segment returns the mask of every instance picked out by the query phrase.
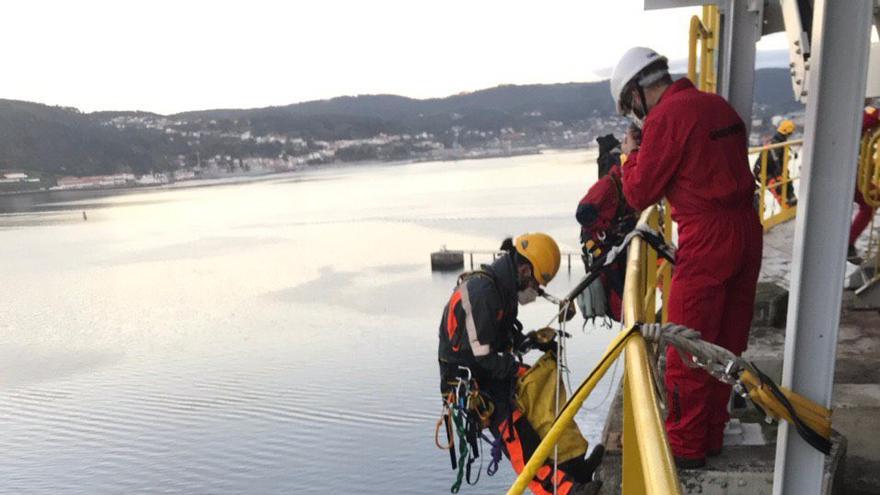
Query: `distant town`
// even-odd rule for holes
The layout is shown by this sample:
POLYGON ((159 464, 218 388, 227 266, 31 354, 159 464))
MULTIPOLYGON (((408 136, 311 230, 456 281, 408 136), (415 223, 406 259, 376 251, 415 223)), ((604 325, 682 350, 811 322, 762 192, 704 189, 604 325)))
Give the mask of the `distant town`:
MULTIPOLYGON (((113 174, 79 176, 61 175, 48 180, 43 176, 15 170, 0 170, 0 184, 16 184, 25 189, 34 189, 34 185, 41 184, 43 190, 67 190, 154 186, 189 180, 261 175, 307 169, 311 167, 336 163, 453 160, 534 154, 546 149, 589 147, 600 133, 625 129, 626 120, 616 117, 591 119, 576 126, 567 126, 561 122, 549 121, 546 128, 537 133, 506 128, 495 131, 473 130, 455 126, 451 127, 453 138, 449 146, 427 131, 416 134, 383 134, 364 139, 310 140, 278 134, 254 135, 249 131, 239 133, 219 130, 187 130, 191 123, 158 116, 117 116, 108 122, 118 130, 149 129, 162 132, 171 140, 187 141, 187 146, 197 149, 204 139, 241 141, 245 146, 276 145, 284 151, 275 157, 216 154, 209 156, 181 154, 173 158, 171 170, 142 174, 126 171, 113 174)), ((217 121, 208 121, 208 127, 216 125, 217 121)), ((537 112, 532 117, 541 117, 537 112)))
MULTIPOLYGON (((504 86, 437 99, 419 100, 391 95, 365 95, 255 109, 198 111, 165 116, 147 112, 104 112, 82 113, 78 109, 11 100, 0 101, 0 193, 36 191, 146 187, 189 181, 272 174, 335 164, 454 160, 539 153, 545 149, 585 149, 595 145, 595 138, 610 132, 622 137, 629 121, 615 114, 606 81, 549 85, 504 86)), ((783 69, 758 70, 750 145, 759 145, 773 133, 773 122, 785 116, 802 123, 803 107, 792 98, 789 74, 783 69)))

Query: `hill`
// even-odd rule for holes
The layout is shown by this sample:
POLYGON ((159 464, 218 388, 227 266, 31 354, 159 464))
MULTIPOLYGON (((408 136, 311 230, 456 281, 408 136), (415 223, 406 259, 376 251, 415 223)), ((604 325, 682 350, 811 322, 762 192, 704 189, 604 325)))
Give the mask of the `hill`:
MULTIPOLYGON (((89 175, 128 171, 138 174, 209 165, 229 169, 263 163, 302 164, 342 160, 411 158, 436 154, 439 150, 551 145, 585 145, 597 133, 621 127, 622 121, 614 115, 607 81, 542 85, 507 85, 448 97, 421 100, 392 95, 360 95, 256 109, 222 109, 181 113, 167 116, 146 112, 98 112, 86 114, 74 109, 13 100, 0 100, 0 169, 33 171, 53 175, 89 175)), ((784 69, 764 69, 757 71, 755 116, 761 117, 795 111, 802 107, 792 97, 788 72, 784 69)))

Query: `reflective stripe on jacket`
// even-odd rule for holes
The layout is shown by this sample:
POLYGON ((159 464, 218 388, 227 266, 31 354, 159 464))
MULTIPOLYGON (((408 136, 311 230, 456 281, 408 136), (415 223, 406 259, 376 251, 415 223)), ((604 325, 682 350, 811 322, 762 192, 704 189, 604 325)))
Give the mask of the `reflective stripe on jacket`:
POLYGON ((442 367, 449 366, 453 372, 458 365, 469 367, 478 381, 491 380, 507 381, 515 376, 518 365, 510 349, 522 341, 521 325, 517 321, 517 291, 515 271, 511 258, 504 254, 491 265, 484 267, 487 274, 477 273, 467 278, 457 286, 444 309, 440 324, 438 357, 442 367))

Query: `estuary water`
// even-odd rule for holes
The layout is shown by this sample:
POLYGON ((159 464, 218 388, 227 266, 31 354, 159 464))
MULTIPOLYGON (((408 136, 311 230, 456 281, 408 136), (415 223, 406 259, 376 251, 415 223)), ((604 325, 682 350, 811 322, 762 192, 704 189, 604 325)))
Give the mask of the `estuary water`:
MULTIPOLYGON (((594 152, 550 152, 512 158, 333 168, 294 173, 241 184, 96 193, 79 192, 0 197, 0 477, 0 494, 193 493, 447 493, 454 478, 447 454, 434 446, 433 431, 440 409, 436 363, 438 322, 457 275, 430 272, 429 253, 441 247, 495 249, 505 236, 540 230, 552 234, 566 251, 577 249, 576 203, 596 177, 594 152)), ((576 388, 614 335, 611 329, 583 325, 580 316, 569 325, 571 380, 576 388)), ((577 420, 592 444, 599 438, 609 400, 609 376, 590 399, 577 420)), ((498 473, 461 493, 500 493, 514 478, 506 460, 498 473)), ((539 301, 520 311, 526 328, 544 327, 555 311, 551 304, 539 301)), ((584 273, 576 257, 569 276, 566 261, 548 291, 562 296, 584 273)))

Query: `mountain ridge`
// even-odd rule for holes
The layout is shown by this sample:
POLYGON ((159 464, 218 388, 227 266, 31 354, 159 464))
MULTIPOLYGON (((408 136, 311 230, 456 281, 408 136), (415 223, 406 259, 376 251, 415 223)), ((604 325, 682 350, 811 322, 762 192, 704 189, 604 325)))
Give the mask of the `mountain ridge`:
MULTIPOLYGON (((85 113, 70 107, 53 106, 17 100, 0 100, 0 169, 29 171, 49 175, 89 175, 127 171, 138 175, 201 165, 205 157, 215 157, 225 167, 241 166, 246 159, 273 160, 289 164, 362 159, 405 159, 444 149, 572 144, 585 145, 597 133, 618 129, 623 121, 614 114, 607 80, 597 82, 517 85, 505 85, 439 98, 420 99, 388 94, 347 96, 260 108, 197 110, 166 115, 143 111, 100 111, 85 113)), ((788 72, 784 69, 758 69, 756 79, 754 116, 761 118, 802 109, 793 97, 788 72)))

